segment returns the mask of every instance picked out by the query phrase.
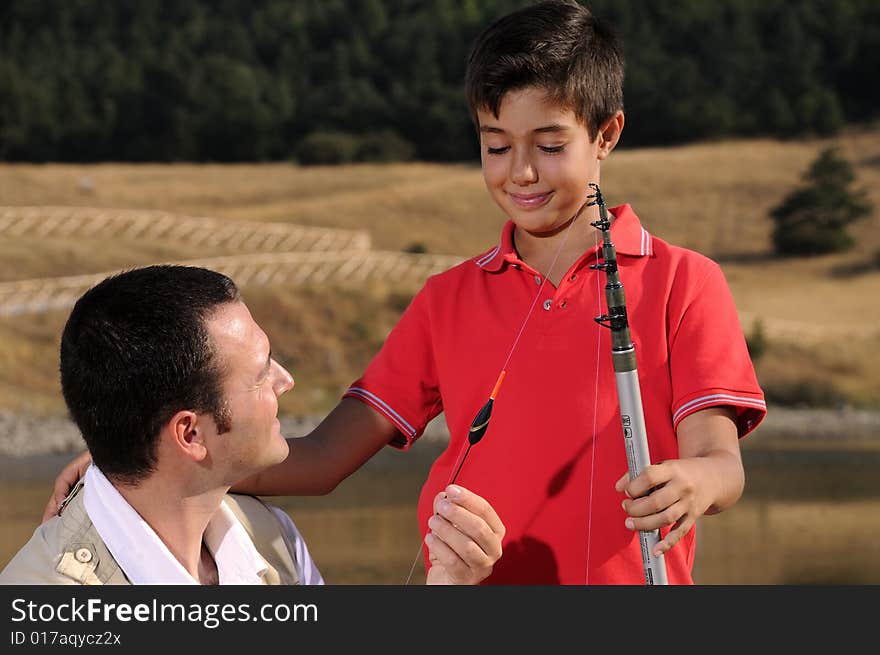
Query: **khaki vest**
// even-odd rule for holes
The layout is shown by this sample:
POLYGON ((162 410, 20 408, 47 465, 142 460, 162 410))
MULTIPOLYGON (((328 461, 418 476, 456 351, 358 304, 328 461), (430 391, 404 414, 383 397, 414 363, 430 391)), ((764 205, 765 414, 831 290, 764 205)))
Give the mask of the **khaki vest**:
MULTIPOLYGON (((29 542, 18 552, 0 574, 0 584, 108 585, 113 584, 125 585, 131 583, 112 556, 94 527, 85 510, 81 491, 83 484, 81 480, 62 504, 63 512, 37 528, 29 542)), ((295 548, 271 511, 261 500, 250 496, 229 494, 223 501, 239 520, 268 566, 263 578, 265 585, 284 585, 299 584, 294 561, 295 548)))

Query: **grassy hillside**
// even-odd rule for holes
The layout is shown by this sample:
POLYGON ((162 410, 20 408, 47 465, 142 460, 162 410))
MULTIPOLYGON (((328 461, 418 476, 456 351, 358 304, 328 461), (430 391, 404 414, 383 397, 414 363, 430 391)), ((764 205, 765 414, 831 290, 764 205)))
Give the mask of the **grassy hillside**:
MULTIPOLYGON (((615 152, 603 169, 603 190, 610 204, 632 203, 650 232, 718 259, 728 277, 747 335, 760 320, 769 345, 757 362, 759 377, 772 400, 879 405, 880 396, 880 270, 874 260, 880 248, 880 212, 853 227, 858 246, 848 254, 804 259, 779 259, 770 254, 768 213, 800 180, 800 175, 828 140, 779 142, 755 140, 615 152)), ((486 193, 476 166, 419 164, 300 168, 285 164, 251 165, 0 165, 0 204, 10 206, 48 205, 162 210, 190 216, 368 230, 375 249, 402 250, 418 246, 432 253, 471 255, 492 246, 504 220, 486 193)), ((368 288, 294 288, 264 287, 245 290, 247 300, 297 378, 298 389, 287 397, 284 412, 323 411, 361 370, 382 341, 416 287, 389 283, 368 288)), ((136 239, 48 238, 2 234, 0 238, 0 281, 99 272, 136 264, 231 254, 223 249, 136 239)), ((63 411, 57 387, 57 340, 67 311, 0 319, 0 408, 41 413, 63 411)), ((863 129, 833 140, 855 166, 859 182, 880 209, 880 132, 863 129)))

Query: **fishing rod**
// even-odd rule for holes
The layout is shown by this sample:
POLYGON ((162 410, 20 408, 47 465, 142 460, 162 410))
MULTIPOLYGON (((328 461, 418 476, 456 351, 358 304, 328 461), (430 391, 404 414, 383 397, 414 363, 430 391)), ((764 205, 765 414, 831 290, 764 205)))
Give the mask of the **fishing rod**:
MULTIPOLYGON (((602 263, 590 265, 591 269, 604 271, 606 276, 605 294, 608 312, 595 318, 596 323, 611 330, 613 361, 629 475, 631 481, 651 464, 638 375, 635 348, 631 338, 627 315, 624 288, 618 273, 616 250, 611 240, 610 230, 611 226, 603 196, 597 183, 588 184, 596 192, 588 197, 594 199, 588 205, 598 205, 600 218, 590 224, 602 232, 602 263)), ((662 538, 659 529, 650 531, 638 531, 646 585, 668 585, 668 578, 663 555, 655 556, 652 551, 662 538)))

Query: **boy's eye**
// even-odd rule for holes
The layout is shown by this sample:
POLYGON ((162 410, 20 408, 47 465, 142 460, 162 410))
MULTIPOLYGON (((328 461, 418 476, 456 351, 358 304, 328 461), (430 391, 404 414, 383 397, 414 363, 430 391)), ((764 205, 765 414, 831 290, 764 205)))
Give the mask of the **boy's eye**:
POLYGON ((559 153, 563 151, 565 146, 563 144, 558 146, 539 146, 539 149, 546 153, 552 154, 559 153))
POLYGON ((495 148, 491 147, 487 147, 487 154, 492 155, 499 155, 503 154, 511 148, 508 146, 500 147, 495 148))

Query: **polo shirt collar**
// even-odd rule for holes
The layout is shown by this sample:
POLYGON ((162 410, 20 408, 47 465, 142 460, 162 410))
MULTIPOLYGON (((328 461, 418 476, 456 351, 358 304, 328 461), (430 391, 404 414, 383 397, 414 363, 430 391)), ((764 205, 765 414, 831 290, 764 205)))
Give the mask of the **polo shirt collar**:
MULTIPOLYGON (((654 255, 651 235, 643 228, 636 214, 629 203, 608 209, 614 217, 611 228, 611 233, 617 254, 639 257, 654 255)), ((508 221, 502 229, 500 244, 475 260, 476 265, 489 272, 497 272, 506 264, 523 264, 515 248, 513 236, 515 225, 512 221, 508 221)))

